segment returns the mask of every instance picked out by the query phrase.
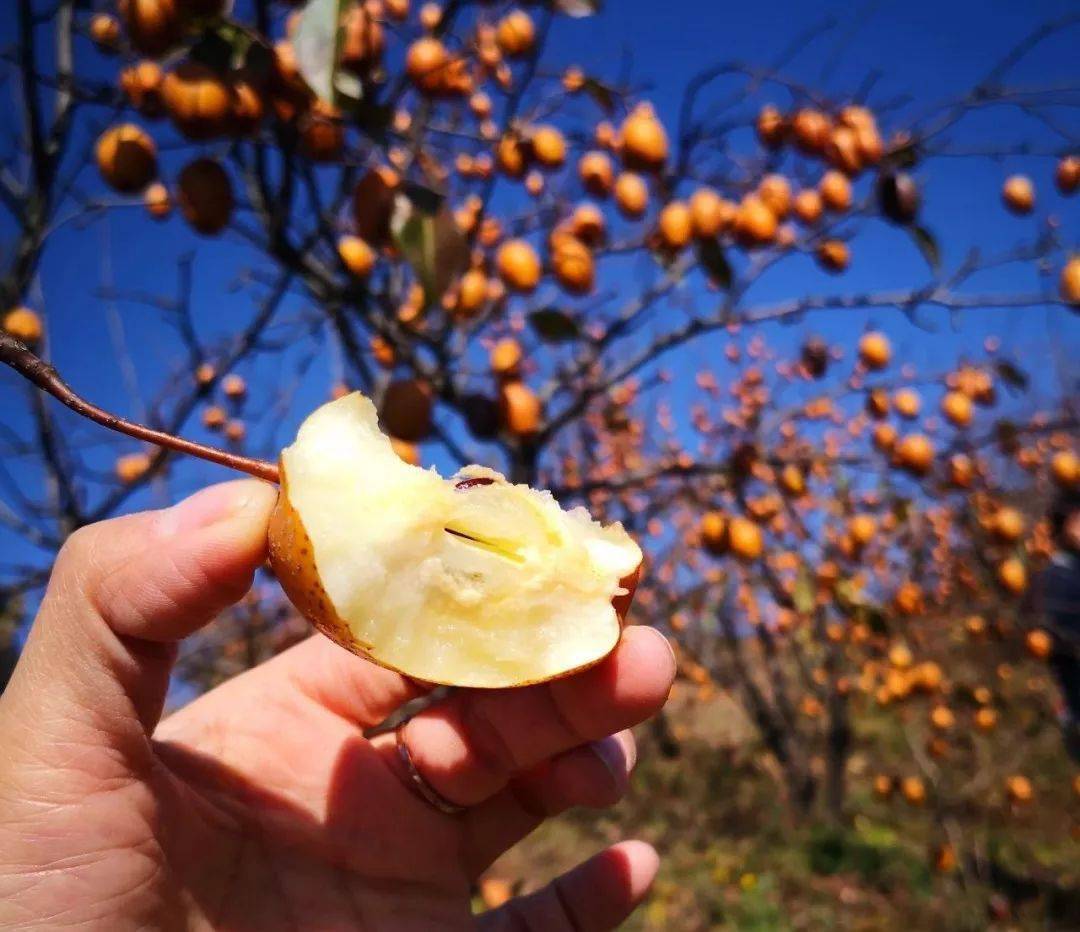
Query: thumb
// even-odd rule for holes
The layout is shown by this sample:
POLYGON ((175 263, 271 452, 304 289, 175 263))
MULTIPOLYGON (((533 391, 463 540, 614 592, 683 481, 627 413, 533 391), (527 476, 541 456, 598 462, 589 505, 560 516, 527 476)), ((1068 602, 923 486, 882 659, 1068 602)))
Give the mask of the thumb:
POLYGON ((254 571, 265 559, 268 518, 277 495, 274 487, 252 480, 241 480, 206 488, 172 508, 122 517, 82 528, 70 537, 58 555, 42 604, 3 700, 6 721, 14 719, 47 741, 49 729, 79 724, 118 738, 118 733, 150 732, 161 714, 177 642, 201 627, 250 588, 254 571))

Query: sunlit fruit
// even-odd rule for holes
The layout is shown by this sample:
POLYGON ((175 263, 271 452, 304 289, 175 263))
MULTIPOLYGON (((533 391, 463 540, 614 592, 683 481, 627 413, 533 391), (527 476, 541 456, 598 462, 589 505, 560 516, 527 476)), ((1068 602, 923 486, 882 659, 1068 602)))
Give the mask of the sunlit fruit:
POLYGON ((611 159, 607 153, 599 151, 591 151, 584 154, 581 158, 578 166, 579 176, 585 189, 591 194, 597 197, 604 197, 610 193, 614 179, 614 171, 611 159))
POLYGON ((604 243, 606 236, 606 221, 602 212, 596 205, 586 202, 576 207, 569 221, 569 228, 573 235, 591 248, 596 248, 604 243))
POLYGON ((949 461, 949 477, 952 484, 961 488, 969 487, 974 477, 975 469, 971 458, 964 454, 954 454, 949 461))
POLYGON ((1021 595, 1027 588, 1027 571, 1022 561, 1016 557, 1009 557, 997 566, 997 578, 1002 587, 1012 595, 1021 595))
POLYGON ((421 461, 420 451, 418 445, 395 437, 390 437, 390 442, 391 450, 398 459, 407 464, 415 467, 420 465, 421 461))
POLYGON ((512 337, 506 337, 496 342, 489 354, 489 363, 492 373, 501 378, 514 378, 519 374, 523 356, 522 348, 519 342, 512 337))
POLYGON ((817 190, 811 189, 803 189, 795 196, 792 206, 796 218, 802 223, 809 226, 815 224, 820 220, 823 210, 823 198, 817 190))
POLYGON ((1005 788, 1006 794, 1010 802, 1017 804, 1024 804, 1030 802, 1034 795, 1033 787, 1029 779, 1022 775, 1015 774, 1007 777, 1005 781, 1005 788))
POLYGON ((955 391, 949 391, 943 396, 941 402, 941 412, 949 422, 958 427, 967 427, 972 422, 973 408, 971 401, 965 394, 955 391))
POLYGON ((454 308, 457 313, 464 317, 471 317, 487 303, 488 287, 488 278, 481 269, 470 269, 462 277, 459 283, 454 308))
POLYGON ((1059 281, 1059 289, 1062 300, 1073 306, 1080 306, 1080 256, 1074 256, 1068 260, 1062 269, 1059 281))
POLYGON ((591 251, 578 237, 566 233, 552 237, 551 266, 555 278, 564 289, 572 294, 585 294, 592 290, 595 280, 595 263, 591 251))
POLYGON ((895 454, 899 465, 909 472, 918 476, 925 475, 930 469, 933 463, 934 455, 934 448, 928 438, 921 434, 910 434, 901 438, 895 445, 895 454))
POLYGON ((141 53, 156 57, 161 55, 178 42, 182 34, 183 23, 179 4, 174 0, 119 0, 118 8, 131 44, 141 53))
POLYGON ((770 210, 781 220, 787 217, 791 209, 792 196, 790 183, 784 175, 774 173, 764 176, 758 185, 757 194, 770 210))
POLYGON ((859 359, 866 368, 872 370, 879 370, 887 367, 891 359, 891 344, 887 337, 879 331, 871 331, 864 334, 860 339, 858 347, 859 359))
POLYGON ((993 731, 996 727, 998 720, 998 713, 992 708, 984 706, 979 708, 974 715, 974 722, 975 726, 979 731, 986 732, 993 731))
POLYGON ((377 257, 375 252, 365 240, 357 236, 347 235, 339 239, 337 249, 342 262, 351 274, 360 279, 366 278, 373 270, 377 257))
POLYGON ((152 119, 159 117, 164 111, 163 91, 164 73, 161 67, 156 61, 145 59, 121 70, 118 80, 119 87, 133 107, 142 114, 152 119))
POLYGON ((523 240, 509 240, 501 246, 496 255, 496 269, 503 283, 511 290, 522 293, 530 293, 536 288, 541 276, 541 265, 539 257, 531 245, 523 240))
POLYGON ((1050 462, 1050 470, 1052 478, 1061 487, 1067 489, 1080 485, 1080 457, 1071 451, 1066 450, 1055 453, 1050 462))
POLYGON ((231 182, 224 168, 215 160, 208 158, 199 158, 187 164, 182 170, 178 179, 178 204, 185 219, 196 231, 205 235, 216 235, 227 225, 231 217, 234 204, 231 182))
POLYGON ((924 611, 924 599, 922 588, 916 583, 910 580, 901 583, 894 594, 893 603, 898 614, 907 617, 918 615, 924 611))
POLYGON ((890 408, 890 403, 888 393, 882 388, 873 388, 867 394, 864 407, 867 413, 875 419, 879 420, 883 419, 888 415, 890 408))
POLYGON ((940 731, 947 731, 952 729, 955 725, 955 715, 949 707, 944 705, 936 705, 931 709, 929 718, 932 727, 940 731))
POLYGON ((564 70, 561 79, 562 86, 568 93, 573 94, 582 90, 586 86, 587 80, 586 75, 582 69, 576 66, 570 66, 564 70))
POLYGON ((798 147, 807 154, 822 154, 828 140, 831 128, 829 119, 822 112, 809 108, 804 108, 796 112, 791 121, 791 132, 798 147))
POLYGON ((819 182, 818 191, 826 208, 835 212, 844 212, 850 209, 852 202, 852 192, 851 183, 847 176, 838 171, 833 170, 825 173, 819 182))
POLYGON ((442 42, 435 38, 425 36, 418 39, 409 47, 406 57, 406 73, 417 88, 428 93, 440 91, 448 69, 450 56, 442 42))
POLYGON ((657 231, 663 246, 672 251, 677 251, 685 247, 690 241, 693 235, 692 215, 689 207, 684 201, 671 201, 661 210, 657 225, 657 231))
POLYGON ((826 239, 819 244, 816 254, 819 263, 826 271, 837 273, 844 271, 850 265, 850 250, 846 243, 837 239, 826 239))
POLYGON ((530 140, 534 157, 539 164, 547 168, 558 168, 564 163, 566 155, 566 142, 561 132, 556 127, 544 125, 536 128, 532 132, 530 140))
POLYGON ((886 799, 891 796, 895 787, 895 782, 892 777, 886 774, 878 774, 874 777, 872 785, 874 794, 880 799, 886 799))
POLYGON ((688 203, 694 235, 703 239, 715 237, 733 222, 735 214, 735 206, 730 202, 720 197, 714 189, 707 187, 699 187, 691 196, 688 203))
POLYGON ((1025 521, 1022 515, 1017 509, 1010 507, 1001 507, 993 516, 991 529, 995 537, 1004 542, 1016 542, 1022 538, 1025 530, 1025 521))
POLYGON ((1060 159, 1057 165, 1055 173, 1055 182, 1060 192, 1064 195, 1070 195, 1075 192, 1080 185, 1080 156, 1070 155, 1060 159))
POLYGON ((524 55, 531 51, 535 43, 535 27, 531 17, 524 10, 514 9, 506 14, 499 22, 496 28, 496 41, 503 54, 509 57, 516 57, 524 55))
POLYGON ((848 126, 840 125, 832 128, 826 141, 824 153, 826 160, 832 165, 849 175, 853 176, 858 174, 864 166, 864 163, 856 131, 848 126))
POLYGON ((797 465, 789 463, 785 465, 780 474, 778 480, 780 486, 785 493, 794 497, 802 496, 806 490, 806 480, 804 472, 797 465))
POLYGON ((493 471, 473 465, 448 480, 402 462, 378 427, 374 407, 365 397, 355 393, 324 405, 304 422, 293 445, 282 452, 282 490, 270 524, 270 565, 295 606, 342 647, 423 681, 470 687, 509 687, 551 679, 598 662, 615 647, 634 575, 641 562, 641 551, 618 524, 602 528, 582 511, 563 512, 551 496, 512 484, 493 471))
POLYGON ((914 776, 907 776, 901 782, 901 794, 908 803, 914 805, 921 805, 925 803, 927 794, 924 782, 920 777, 914 776))
POLYGON ((1021 175, 1013 175, 1005 180, 1002 190, 1002 198, 1005 205, 1010 211, 1016 214, 1026 214, 1031 212, 1034 206, 1035 198, 1034 186, 1028 177, 1021 175))
POLYGON ((202 412, 202 423, 208 430, 215 431, 219 431, 227 422, 227 414, 224 409, 216 405, 210 405, 202 412))
POLYGON ((362 4, 356 4, 346 9, 341 21, 339 62, 340 67, 356 72, 362 72, 377 64, 381 58, 386 43, 381 22, 362 4))
POLYGON ((854 544, 861 548, 866 546, 873 540, 877 530, 877 522, 873 515, 864 513, 852 516, 848 523, 848 533, 854 544))
POLYGON ((616 179, 614 189, 614 197, 619 210, 626 216, 630 218, 638 218, 644 214, 648 206, 649 194, 645 180, 638 174, 630 172, 622 172, 616 179))
POLYGON ((2 323, 2 328, 6 333, 32 348, 41 341, 43 334, 43 326, 40 317, 32 310, 24 306, 18 306, 7 311, 4 315, 2 323))
POLYGON ((761 109, 755 122, 755 126, 759 140, 768 148, 776 148, 782 144, 786 133, 786 122, 781 112, 774 105, 766 105, 761 109))
POLYGON ((157 159, 156 146, 148 134, 137 125, 126 123, 110 127, 99 137, 95 149, 95 156, 98 169, 104 181, 115 190, 122 193, 131 193, 142 190, 152 181, 157 172, 157 159))
POLYGON ((734 230, 740 241, 750 246, 767 244, 775 238, 779 224, 776 216, 759 196, 752 194, 746 196, 739 205, 733 223, 734 230))
POLYGON ((247 388, 245 379, 237 374, 233 373, 226 376, 222 381, 221 386, 223 394, 234 401, 237 401, 245 397, 247 393, 247 388))
POLYGON ((744 561, 752 561, 760 557, 763 550, 763 539, 762 532, 758 524, 741 516, 735 516, 730 519, 727 528, 727 541, 730 552, 744 561))
POLYGON ((165 185, 159 182, 154 182, 147 187, 143 196, 143 201, 150 216, 158 220, 168 217, 172 210, 172 200, 168 190, 165 185))
POLYGON ((385 431, 392 436, 408 442, 417 442, 426 438, 431 431, 434 396, 430 385, 418 379, 397 379, 386 387, 379 409, 379 420, 385 431))
POLYGON ((1025 637, 1025 646, 1029 654, 1033 657, 1039 660, 1045 660, 1049 658, 1053 649, 1053 642, 1049 633, 1042 629, 1035 629, 1028 632, 1025 637))
POLYGON ((121 456, 116 460, 114 469, 116 476, 122 483, 129 484, 136 482, 145 475, 151 464, 150 456, 145 453, 133 453, 121 456))
POLYGON ((726 553, 728 548, 727 529, 728 522, 726 517, 722 512, 710 511, 702 516, 699 526, 699 531, 701 542, 704 548, 711 553, 718 556, 726 553))
POLYGON ((906 387, 897 390, 893 396, 893 407, 900 416, 909 419, 913 419, 917 417, 921 409, 921 399, 917 391, 906 387))
POLYGON ((637 105, 624 120, 621 129, 622 153, 625 160, 632 165, 639 165, 649 168, 657 168, 665 162, 668 154, 668 141, 666 133, 650 104, 644 102, 637 105))
POLYGON ((896 428, 886 422, 875 425, 872 436, 874 446, 881 452, 888 452, 894 449, 897 436, 896 428))
POLYGON ((884 153, 884 145, 877 128, 876 120, 871 110, 864 106, 850 105, 843 108, 838 117, 838 122, 853 131, 860 165, 876 165, 884 153))
POLYGON ((531 437, 539 431, 543 417, 543 407, 539 396, 521 381, 506 381, 499 386, 499 408, 503 427, 511 434, 518 437, 531 437))
POLYGON ((178 129, 189 138, 197 140, 209 139, 224 133, 232 113, 232 95, 229 87, 216 71, 198 62, 186 61, 165 75, 162 86, 162 98, 167 112, 178 129))
POLYGON ((111 53, 116 51, 119 45, 120 31, 120 25, 116 18, 106 13, 97 13, 90 19, 89 32, 90 38, 101 51, 111 53))
POLYGON ((507 134, 500 139, 496 147, 495 158, 500 171, 508 177, 513 178, 520 178, 524 173, 527 166, 525 150, 520 140, 514 134, 507 134))

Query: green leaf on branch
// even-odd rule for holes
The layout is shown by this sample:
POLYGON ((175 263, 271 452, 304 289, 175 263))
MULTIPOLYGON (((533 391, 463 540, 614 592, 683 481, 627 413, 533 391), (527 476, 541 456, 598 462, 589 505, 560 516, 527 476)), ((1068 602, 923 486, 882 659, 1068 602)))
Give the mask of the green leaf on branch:
POLYGON ((334 104, 337 92, 337 64, 340 52, 341 36, 340 22, 343 10, 349 0, 310 0, 300 12, 293 41, 298 70, 310 89, 321 99, 334 104))
POLYGON ((936 239, 932 233, 924 227, 914 224, 907 227, 915 243, 932 271, 937 272, 940 268, 940 249, 936 239))
POLYGON ((550 307, 534 311, 529 314, 528 319, 530 325, 542 341, 549 343, 569 342, 580 338, 580 329, 576 321, 564 312, 550 307))
POLYGON ((732 270, 722 246, 716 238, 711 238, 698 241, 697 248, 698 259, 711 281, 725 290, 730 289, 733 278, 732 270))
POLYGON ((1010 386, 1025 392, 1029 385, 1030 380, 1028 374, 1013 362, 1006 360, 998 360, 996 367, 998 373, 1004 382, 1010 386))
POLYGON ((409 185, 405 193, 398 194, 390 228, 396 245, 412 269, 424 291, 425 305, 429 306, 440 299, 454 281, 466 270, 469 256, 468 244, 444 199, 435 192, 417 185, 409 185))
POLYGON ((597 80, 590 77, 586 79, 582 89, 608 114, 614 113, 615 108, 615 95, 611 88, 597 80))

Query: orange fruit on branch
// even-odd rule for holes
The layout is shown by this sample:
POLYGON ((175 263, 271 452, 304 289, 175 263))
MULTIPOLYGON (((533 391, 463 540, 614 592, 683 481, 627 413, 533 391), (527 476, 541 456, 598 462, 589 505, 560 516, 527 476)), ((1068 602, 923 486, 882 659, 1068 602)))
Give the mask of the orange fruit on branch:
POLYGON ((148 134, 135 124, 125 123, 107 129, 98 139, 95 149, 95 156, 100 175, 109 186, 122 193, 133 193, 146 187, 157 173, 157 152, 155 144, 148 134))
POLYGON ((510 290, 522 293, 531 293, 538 285, 541 275, 541 264, 536 252, 530 244, 523 240, 509 240, 501 246, 496 255, 496 269, 502 281, 510 290))
POLYGON ((661 167, 668 157, 668 141, 665 129, 657 117, 651 104, 643 101, 633 109, 623 122, 621 129, 622 155, 627 164, 653 169, 661 167))
POLYGON ((25 306, 18 306, 7 311, 2 320, 2 328, 6 333, 33 349, 41 340, 43 336, 43 324, 37 313, 25 306))
POLYGON ((1033 184, 1027 176, 1021 175, 1013 175, 1005 180, 1002 190, 1002 198, 1007 208, 1015 214, 1027 214, 1033 210, 1035 201, 1035 193, 1033 184))

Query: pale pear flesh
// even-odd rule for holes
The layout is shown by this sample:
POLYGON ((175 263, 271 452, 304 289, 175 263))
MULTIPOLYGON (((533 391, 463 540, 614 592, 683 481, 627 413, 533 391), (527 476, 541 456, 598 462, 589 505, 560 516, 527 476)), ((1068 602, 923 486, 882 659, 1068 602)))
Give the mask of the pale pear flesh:
POLYGON ((450 479, 401 461, 379 428, 375 406, 358 392, 321 406, 302 425, 295 441, 281 455, 282 491, 271 525, 271 563, 291 600, 314 624, 345 647, 417 679, 448 685, 493 688, 539 683, 591 665, 604 658, 618 642, 622 621, 612 602, 625 602, 642 559, 641 551, 619 523, 603 527, 582 508, 564 511, 549 493, 510 483, 495 471, 471 465, 450 479))

